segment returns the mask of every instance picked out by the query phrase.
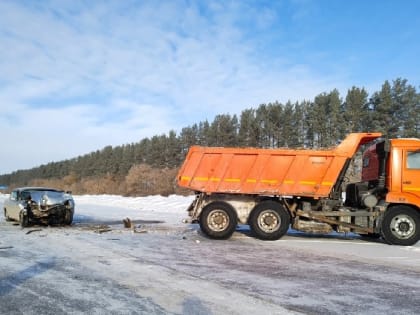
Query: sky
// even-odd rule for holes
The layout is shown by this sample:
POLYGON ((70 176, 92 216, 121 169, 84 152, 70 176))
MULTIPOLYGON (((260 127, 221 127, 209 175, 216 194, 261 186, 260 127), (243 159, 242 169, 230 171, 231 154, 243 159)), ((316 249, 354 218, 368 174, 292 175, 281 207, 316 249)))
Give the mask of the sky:
POLYGON ((179 133, 185 127, 207 120, 211 122, 217 114, 239 114, 245 109, 254 108, 263 103, 311 100, 318 94, 337 88, 343 98, 351 86, 364 87, 370 93, 378 91, 385 80, 404 78, 417 89, 420 85, 420 1, 358 0, 348 1, 308 0, 230 1, 168 0, 80 1, 76 0, 38 1, 0 0, 0 127, 0 174, 5 174, 83 155, 110 145, 115 146, 137 142, 144 138, 168 133, 171 129, 179 133))

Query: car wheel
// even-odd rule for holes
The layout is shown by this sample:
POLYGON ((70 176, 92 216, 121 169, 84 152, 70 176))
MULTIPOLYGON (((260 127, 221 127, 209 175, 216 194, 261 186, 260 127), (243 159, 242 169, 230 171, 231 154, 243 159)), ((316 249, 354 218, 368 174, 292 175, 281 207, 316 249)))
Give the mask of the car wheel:
POLYGON ((386 211, 381 225, 382 229, 382 235, 385 241, 390 244, 399 245, 410 246, 415 244, 420 238, 420 215, 418 211, 410 207, 403 205, 391 207, 386 211))
POLYGON ((71 225, 73 220, 73 212, 71 210, 67 210, 64 217, 64 224, 69 225, 71 225))
POLYGON ((204 207, 200 215, 200 225, 201 229, 205 234, 211 238, 218 239, 226 239, 230 237, 234 232, 236 228, 237 224, 237 216, 235 211, 231 205, 225 202, 216 201, 210 203, 204 207))
POLYGON ((22 228, 29 226, 29 216, 26 214, 21 212, 20 215, 20 224, 22 228))
POLYGON ((280 203, 274 201, 268 200, 270 201, 263 201, 256 205, 252 211, 249 220, 249 224, 252 231, 257 238, 265 240, 276 240, 283 236, 287 231, 289 227, 290 223, 290 215, 280 203))

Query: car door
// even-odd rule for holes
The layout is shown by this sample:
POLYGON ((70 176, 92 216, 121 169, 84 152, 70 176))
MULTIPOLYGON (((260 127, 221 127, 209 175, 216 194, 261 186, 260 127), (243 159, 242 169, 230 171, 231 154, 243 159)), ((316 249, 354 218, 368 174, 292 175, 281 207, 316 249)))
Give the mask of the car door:
POLYGON ((19 191, 15 190, 13 191, 12 191, 6 205, 7 214, 10 218, 15 220, 19 220, 19 215, 21 208, 20 210, 19 202, 18 197, 19 199, 19 191))

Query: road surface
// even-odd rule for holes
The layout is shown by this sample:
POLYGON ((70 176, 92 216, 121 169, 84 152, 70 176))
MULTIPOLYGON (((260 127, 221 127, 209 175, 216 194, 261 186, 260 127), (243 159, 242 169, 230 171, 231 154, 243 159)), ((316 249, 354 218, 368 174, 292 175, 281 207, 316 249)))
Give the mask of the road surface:
POLYGON ((70 227, 55 227, 35 226, 23 229, 9 222, 0 221, 0 309, 3 314, 294 314, 420 314, 420 246, 408 247, 392 246, 355 237, 313 236, 291 232, 279 241, 261 241, 249 236, 247 228, 239 229, 231 239, 222 241, 210 240, 203 236, 196 225, 190 225, 143 222, 134 230, 124 228, 120 222, 85 222, 81 219, 70 227))

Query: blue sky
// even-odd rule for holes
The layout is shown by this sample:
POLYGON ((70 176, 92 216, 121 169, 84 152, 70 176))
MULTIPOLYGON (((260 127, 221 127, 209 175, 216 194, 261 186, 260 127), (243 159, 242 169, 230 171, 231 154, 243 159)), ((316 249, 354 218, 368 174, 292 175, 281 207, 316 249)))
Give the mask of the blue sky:
POLYGON ((420 1, 355 0, 351 1, 316 0, 242 1, 195 1, 191 0, 157 1, 12 1, 2 0, 0 4, 0 132, 2 139, 0 154, 0 174, 33 167, 82 155, 109 145, 121 145, 182 128, 223 113, 238 114, 244 109, 277 100, 281 102, 311 100, 318 94, 338 88, 343 98, 351 86, 364 87, 371 93, 380 89, 382 82, 402 77, 418 88, 420 84, 420 1))

